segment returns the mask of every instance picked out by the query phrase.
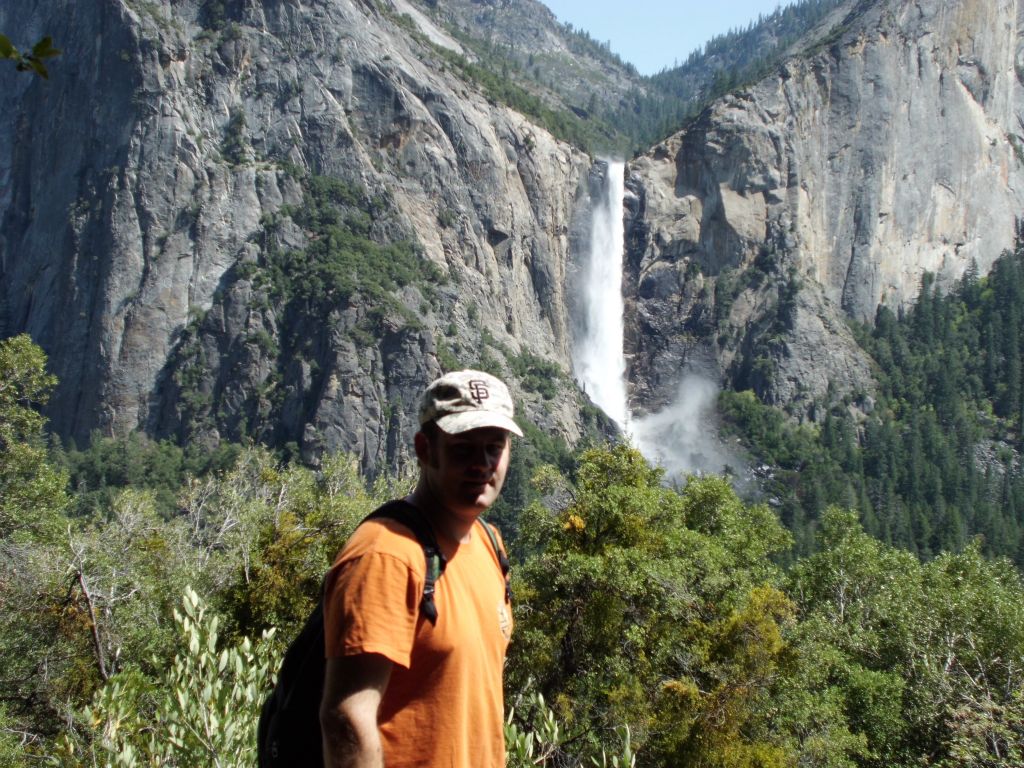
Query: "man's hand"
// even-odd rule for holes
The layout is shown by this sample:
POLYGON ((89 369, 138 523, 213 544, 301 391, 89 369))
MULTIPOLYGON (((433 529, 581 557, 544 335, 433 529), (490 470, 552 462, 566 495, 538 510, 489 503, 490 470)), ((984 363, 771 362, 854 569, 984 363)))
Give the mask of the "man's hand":
POLYGON ((378 709, 391 675, 392 661, 378 654, 361 654, 353 656, 327 659, 324 690, 320 712, 325 768, 383 768, 383 752, 377 720, 378 709))

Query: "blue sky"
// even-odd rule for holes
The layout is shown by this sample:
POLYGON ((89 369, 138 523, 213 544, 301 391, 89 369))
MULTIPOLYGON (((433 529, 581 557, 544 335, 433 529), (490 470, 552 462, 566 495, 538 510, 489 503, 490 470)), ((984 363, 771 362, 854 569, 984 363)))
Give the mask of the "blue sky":
POLYGON ((651 74, 684 61, 691 51, 702 46, 711 37, 746 25, 760 14, 768 15, 778 8, 791 4, 792 0, 542 0, 561 22, 569 22, 576 28, 585 30, 595 39, 602 42, 610 41, 612 50, 626 61, 635 65, 641 74, 651 74))

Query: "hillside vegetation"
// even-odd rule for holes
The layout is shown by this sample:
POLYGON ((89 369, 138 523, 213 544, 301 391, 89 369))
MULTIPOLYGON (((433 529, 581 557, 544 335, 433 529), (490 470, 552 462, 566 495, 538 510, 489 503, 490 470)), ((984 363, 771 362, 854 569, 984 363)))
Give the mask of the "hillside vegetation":
MULTIPOLYGON (((814 555, 795 557, 787 569, 775 564, 791 550, 792 539, 768 506, 743 503, 723 479, 707 477, 673 489, 629 446, 589 448, 563 468, 536 466, 512 546, 517 629, 507 672, 510 765, 636 764, 658 766, 1017 766, 1024 757, 1024 582, 1007 560, 985 558, 976 543, 925 562, 869 536, 851 512, 832 507, 821 516, 814 555)), ((99 441, 87 451, 48 451, 38 407, 52 386, 43 354, 23 335, 0 343, 0 682, 0 766, 44 758, 56 765, 252 766, 255 718, 283 646, 316 600, 321 576, 339 544, 375 505, 408 489, 409 479, 384 477, 368 488, 348 456, 334 456, 316 470, 278 460, 263 448, 237 447, 204 464, 187 452, 132 437, 133 442, 99 441)))
POLYGON ((1018 245, 1015 253, 1004 254, 984 278, 972 269, 947 295, 940 292, 926 273, 914 307, 898 314, 880 306, 873 326, 856 326, 858 341, 875 361, 878 387, 875 397, 857 394, 826 408, 815 425, 797 425, 777 409, 761 404, 752 392, 724 392, 719 405, 734 433, 742 437, 758 461, 773 468, 766 486, 784 521, 797 538, 799 552, 811 552, 815 546, 814 532, 822 512, 832 503, 857 510, 868 533, 927 559, 946 551, 960 551, 977 535, 982 552, 1006 557, 1024 565, 1024 480, 1019 469, 1024 429, 1024 345, 1024 247, 1018 245))

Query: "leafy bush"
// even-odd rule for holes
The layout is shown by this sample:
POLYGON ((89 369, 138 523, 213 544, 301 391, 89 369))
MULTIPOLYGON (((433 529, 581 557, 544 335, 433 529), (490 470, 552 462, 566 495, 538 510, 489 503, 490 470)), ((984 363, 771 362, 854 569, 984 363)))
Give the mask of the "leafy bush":
POLYGON ((132 768, 136 766, 246 768, 255 764, 256 728, 262 703, 271 688, 278 661, 271 642, 272 631, 254 642, 247 638, 225 648, 220 640, 218 616, 209 614, 206 605, 191 588, 185 591, 181 612, 175 611, 174 620, 178 630, 178 647, 168 670, 155 677, 148 677, 135 668, 129 668, 110 679, 75 720, 75 729, 66 735, 56 761, 58 765, 104 764, 132 768))
MULTIPOLYGON (((784 754, 785 750, 758 723, 760 702, 764 702, 784 656, 783 628, 794 620, 793 604, 778 590, 780 574, 765 557, 787 546, 788 537, 766 507, 744 507, 722 479, 692 480, 682 494, 661 485, 661 471, 649 467, 637 451, 626 446, 584 451, 574 477, 561 491, 548 489, 549 506, 537 501, 521 513, 521 536, 528 558, 516 571, 517 627, 508 670, 509 691, 536 691, 543 694, 567 729, 580 733, 566 759, 601 752, 617 753, 615 729, 628 724, 639 750, 652 765, 695 765, 724 749, 784 754)), ((774 756, 765 765, 781 765, 774 756)))
POLYGON ((504 728, 508 768, 530 768, 534 766, 560 765, 575 768, 586 765, 601 768, 635 768, 637 756, 633 751, 628 726, 621 728, 622 742, 620 749, 610 756, 603 748, 599 757, 591 755, 589 761, 565 759, 566 743, 574 740, 575 736, 566 732, 559 723, 554 711, 545 702, 543 695, 538 693, 529 701, 524 701, 524 697, 520 697, 514 706, 509 706, 504 728))
POLYGON ((46 449, 42 434, 45 419, 36 410, 46 403, 57 379, 46 372, 46 357, 42 350, 32 343, 27 333, 0 341, 0 540, 12 536, 56 536, 59 530, 59 516, 70 500, 65 491, 67 476, 46 461, 46 449))

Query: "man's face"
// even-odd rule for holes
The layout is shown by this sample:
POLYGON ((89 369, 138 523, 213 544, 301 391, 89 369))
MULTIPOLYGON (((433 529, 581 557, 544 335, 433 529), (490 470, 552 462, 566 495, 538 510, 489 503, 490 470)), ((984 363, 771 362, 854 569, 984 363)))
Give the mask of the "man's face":
POLYGON ((447 510, 461 517, 476 517, 493 504, 499 494, 505 479, 510 457, 510 441, 508 432, 500 428, 486 427, 452 435, 437 429, 431 439, 422 433, 418 434, 416 444, 424 479, 435 497, 447 510))

